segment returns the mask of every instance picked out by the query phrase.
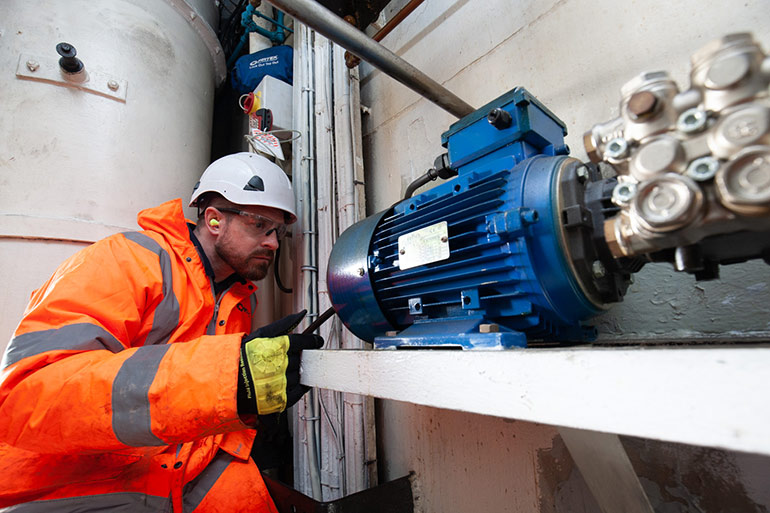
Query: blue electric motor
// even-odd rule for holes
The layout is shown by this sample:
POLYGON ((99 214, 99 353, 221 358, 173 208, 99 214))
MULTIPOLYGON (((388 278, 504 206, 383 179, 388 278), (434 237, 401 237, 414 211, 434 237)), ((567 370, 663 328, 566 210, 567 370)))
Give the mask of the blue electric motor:
POLYGON ((438 158, 432 171, 458 175, 425 192, 405 200, 354 225, 342 234, 332 250, 327 280, 334 308, 346 326, 357 336, 382 348, 422 346, 454 346, 466 348, 504 348, 527 345, 527 341, 581 341, 593 339, 596 332, 580 323, 600 312, 607 303, 621 299, 628 285, 630 274, 641 266, 613 259, 604 242, 602 228, 605 218, 617 212, 609 199, 616 180, 603 178, 597 168, 567 156, 565 124, 523 88, 516 88, 452 125, 441 139, 449 153, 438 158))

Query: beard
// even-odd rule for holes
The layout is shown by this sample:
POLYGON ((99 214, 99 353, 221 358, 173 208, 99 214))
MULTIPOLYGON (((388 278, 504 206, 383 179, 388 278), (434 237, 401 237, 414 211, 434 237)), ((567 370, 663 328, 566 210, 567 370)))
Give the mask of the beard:
POLYGON ((258 281, 262 279, 266 276, 275 253, 271 250, 263 249, 254 250, 247 253, 240 253, 234 250, 232 246, 228 244, 226 240, 217 239, 214 247, 216 252, 220 259, 230 266, 236 273, 247 280, 258 281), (266 257, 270 260, 265 260, 257 257, 266 257))

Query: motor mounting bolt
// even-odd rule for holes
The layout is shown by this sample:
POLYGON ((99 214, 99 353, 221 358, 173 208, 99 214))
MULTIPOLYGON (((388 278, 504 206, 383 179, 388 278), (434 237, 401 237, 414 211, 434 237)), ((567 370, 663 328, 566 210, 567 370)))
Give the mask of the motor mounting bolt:
POLYGON ((697 108, 692 108, 683 112, 679 117, 677 121, 677 129, 681 132, 689 134, 699 132, 706 126, 707 118, 706 112, 697 108))
POLYGON ((511 114, 504 110, 500 108, 495 108, 491 110, 487 116, 487 119, 490 124, 499 130, 502 130, 510 127, 512 123, 512 118, 511 114))
POLYGON ((696 181, 702 182, 712 179, 718 171, 720 164, 718 160, 710 155, 693 160, 689 165, 686 171, 686 175, 696 181))
POLYGON ((612 200, 616 205, 623 206, 628 204, 636 196, 637 188, 637 184, 625 182, 627 183, 618 183, 613 190, 612 196, 612 200))
POLYGON ((644 118, 650 117, 655 111, 658 104, 658 99, 651 91, 639 91, 632 95, 629 100, 627 106, 630 117, 634 120, 641 120, 644 118))
POLYGON ((602 262, 596 259, 592 264, 592 268, 591 270, 594 277, 598 279, 602 278, 606 276, 606 269, 602 262))
POLYGON ((37 61, 33 60, 29 60, 25 63, 27 67, 30 72, 35 72, 38 68, 39 70, 39 64, 37 61))
POLYGON ((358 275, 362 277, 365 275, 365 269, 363 268, 359 268, 358 271, 358 275))
POLYGON ((108 88, 113 91, 117 91, 119 88, 119 83, 115 80, 114 79, 108 81, 108 88))
POLYGON ((604 156, 611 159, 622 159, 627 155, 628 151, 628 142, 624 138, 618 137, 608 142, 604 150, 604 156))
POLYGON ((400 255, 404 255, 405 253, 405 249, 400 249, 399 252, 400 255))

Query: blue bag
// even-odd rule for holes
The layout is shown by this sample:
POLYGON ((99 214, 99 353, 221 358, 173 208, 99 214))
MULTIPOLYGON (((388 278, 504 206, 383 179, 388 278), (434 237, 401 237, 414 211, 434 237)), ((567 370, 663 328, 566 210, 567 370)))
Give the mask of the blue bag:
POLYGON ((245 94, 254 90, 264 77, 268 75, 292 85, 293 81, 293 50, 291 46, 280 45, 240 57, 236 62, 232 71, 231 80, 233 88, 241 94, 245 94))

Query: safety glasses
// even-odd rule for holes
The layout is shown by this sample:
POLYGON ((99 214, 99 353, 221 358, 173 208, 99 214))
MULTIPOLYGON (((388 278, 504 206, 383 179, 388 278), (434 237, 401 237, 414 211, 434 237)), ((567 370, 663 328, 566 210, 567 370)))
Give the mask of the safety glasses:
POLYGON ((214 207, 219 211, 231 213, 254 219, 257 235, 266 237, 275 232, 278 240, 282 239, 286 234, 288 228, 286 224, 276 222, 268 218, 255 214, 237 209, 222 207, 214 207))

